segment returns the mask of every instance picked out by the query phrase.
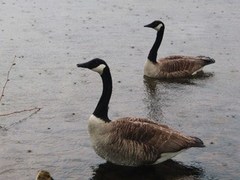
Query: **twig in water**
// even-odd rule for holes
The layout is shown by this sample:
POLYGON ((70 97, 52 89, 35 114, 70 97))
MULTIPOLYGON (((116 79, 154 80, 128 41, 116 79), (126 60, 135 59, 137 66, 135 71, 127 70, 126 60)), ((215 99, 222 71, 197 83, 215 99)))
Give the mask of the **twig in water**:
POLYGON ((9 79, 10 73, 12 69, 12 68, 16 63, 15 64, 16 56, 17 55, 15 55, 12 63, 9 69, 7 74, 7 78, 2 89, 2 90, 0 98, 0 103, 1 101, 4 96, 4 92, 8 82, 9 82, 9 79))
POLYGON ((30 118, 35 114, 41 110, 41 108, 34 108, 37 109, 28 116, 18 121, 11 124, 9 125, 12 126, 13 126, 21 123, 25 121, 29 118, 30 118))
MULTIPOLYGON (((11 115, 25 112, 29 112, 33 111, 30 115, 24 118, 23 119, 11 124, 10 126, 12 126, 20 123, 26 120, 31 117, 39 111, 42 109, 38 107, 34 107, 36 108, 25 109, 12 112, 0 114, 0 118, 2 116, 7 116, 11 115)), ((15 55, 12 63, 7 73, 6 81, 5 82, 3 86, 2 91, 0 95, 0 103, 1 101, 4 96, 4 92, 8 82, 9 82, 9 78, 11 71, 13 67, 16 63, 15 64, 16 58, 16 57, 15 55)), ((7 130, 7 128, 0 126, 0 129, 7 130)))
POLYGON ((40 108, 36 107, 34 108, 21 110, 8 113, 0 114, 0 116, 8 116, 14 114, 25 112, 31 111, 35 110, 35 114, 36 113, 42 109, 40 108))

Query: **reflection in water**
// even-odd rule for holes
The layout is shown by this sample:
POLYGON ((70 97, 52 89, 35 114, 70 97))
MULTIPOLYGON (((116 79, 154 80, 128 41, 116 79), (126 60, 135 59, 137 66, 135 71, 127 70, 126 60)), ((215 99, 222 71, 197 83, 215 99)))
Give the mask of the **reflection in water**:
POLYGON ((155 92, 156 88, 155 90, 157 84, 159 84, 159 83, 164 85, 169 84, 174 84, 191 85, 195 85, 195 82, 194 84, 193 79, 205 78, 204 77, 203 75, 196 75, 189 78, 184 78, 168 79, 161 79, 163 80, 155 79, 144 76, 144 82, 146 86, 147 87, 154 90, 155 92))
POLYGON ((209 72, 207 73, 200 72, 195 75, 189 78, 168 79, 158 80, 160 79, 155 79, 144 76, 144 84, 146 88, 145 93, 146 97, 144 98, 144 102, 147 106, 148 114, 148 118, 158 121, 164 118, 162 110, 163 107, 167 107, 170 102, 171 97, 170 97, 169 93, 173 94, 171 93, 174 91, 179 93, 186 88, 187 85, 194 86, 198 85, 198 81, 196 80, 201 80, 209 78, 213 76, 214 74, 209 72))
POLYGON ((151 166, 133 167, 127 167, 114 165, 110 163, 106 163, 102 164, 95 168, 93 166, 93 175, 92 180, 144 180, 161 179, 165 180, 182 179, 197 179, 203 177, 203 171, 200 167, 187 166, 180 163, 172 160, 167 161, 160 164, 151 166))
POLYGON ((148 105, 147 106, 148 114, 148 118, 153 119, 151 120, 156 120, 156 121, 163 118, 162 107, 162 106, 164 102, 162 98, 162 95, 166 93, 163 91, 158 91, 157 88, 157 80, 155 79, 151 79, 147 77, 144 77, 144 83, 146 88, 145 93, 146 97, 144 100, 144 104, 148 105), (157 96, 156 93, 156 92, 158 92, 157 96))
POLYGON ((201 71, 199 72, 195 75, 190 78, 194 79, 206 79, 214 76, 214 73, 212 72, 205 72, 201 71))
POLYGON ((185 85, 195 85, 188 79, 174 79, 161 81, 157 79, 147 78, 149 77, 144 77, 145 93, 144 104, 147 106, 148 118, 157 121, 164 119, 163 111, 161 110, 165 107, 168 107, 171 103, 172 99, 171 95, 173 90, 181 92, 180 91, 185 88, 185 85), (184 86, 181 85, 184 84, 184 86))

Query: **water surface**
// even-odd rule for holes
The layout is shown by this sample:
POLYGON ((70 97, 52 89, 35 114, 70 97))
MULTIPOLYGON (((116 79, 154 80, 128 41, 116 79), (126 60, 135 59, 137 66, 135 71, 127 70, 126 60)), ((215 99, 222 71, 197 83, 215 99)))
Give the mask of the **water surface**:
POLYGON ((27 112, 0 117, 0 179, 33 179, 39 169, 47 169, 55 179, 187 179, 239 179, 240 173, 239 165, 240 161, 239 153, 240 145, 239 135, 240 119, 239 46, 239 16, 240 2, 233 0, 227 1, 221 0, 205 1, 146 1, 110 2, 106 0, 90 1, 57 0, 45 1, 27 0, 23 1, 9 0, 0 2, 0 55, 0 88, 4 85, 8 70, 15 55, 17 56, 16 63, 11 72, 10 79, 0 106, 0 113, 6 113, 36 107, 42 108, 39 112, 30 116, 32 112, 27 112), (91 146, 87 130, 87 119, 93 111, 101 93, 102 84, 99 75, 90 71, 77 68, 75 64, 89 60, 96 57, 102 58, 106 60, 111 68, 114 84, 109 114, 112 119, 124 116, 133 116, 146 117, 168 125, 187 134, 200 137, 204 141, 206 148, 190 149, 177 156, 172 160, 156 166, 136 168, 121 167, 108 164, 102 159, 96 155, 91 146), (156 35, 155 31, 142 27, 156 19, 161 19, 166 25, 164 38, 158 54, 159 57, 176 54, 191 55, 207 55, 215 59, 216 63, 205 68, 205 74, 194 78, 170 81, 160 81, 143 77, 143 66, 150 48, 156 35))

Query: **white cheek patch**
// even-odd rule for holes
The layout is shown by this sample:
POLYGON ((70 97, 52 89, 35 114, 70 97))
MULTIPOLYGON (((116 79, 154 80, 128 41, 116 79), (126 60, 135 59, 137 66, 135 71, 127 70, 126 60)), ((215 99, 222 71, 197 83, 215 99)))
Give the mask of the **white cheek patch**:
POLYGON ((155 30, 159 31, 163 25, 164 24, 160 24, 154 28, 155 30))
POLYGON ((102 64, 98 66, 97 67, 92 69, 94 71, 100 73, 98 74, 102 74, 104 69, 106 66, 107 65, 102 64))

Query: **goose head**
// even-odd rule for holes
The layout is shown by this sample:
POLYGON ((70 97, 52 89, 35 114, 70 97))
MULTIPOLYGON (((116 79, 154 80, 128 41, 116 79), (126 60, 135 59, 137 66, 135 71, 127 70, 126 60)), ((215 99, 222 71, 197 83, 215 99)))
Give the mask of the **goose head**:
POLYGON ((77 64, 77 67, 87 68, 93 71, 98 72, 101 76, 103 73, 105 68, 108 67, 108 66, 104 60, 98 58, 94 58, 96 59, 93 59, 85 63, 83 63, 77 64))
POLYGON ((37 175, 36 180, 53 180, 53 179, 48 171, 42 170, 40 170, 37 175))
POLYGON ((145 27, 147 27, 155 29, 157 31, 161 30, 162 28, 164 30, 165 27, 163 22, 158 20, 157 20, 153 21, 153 22, 149 24, 144 26, 145 27))

